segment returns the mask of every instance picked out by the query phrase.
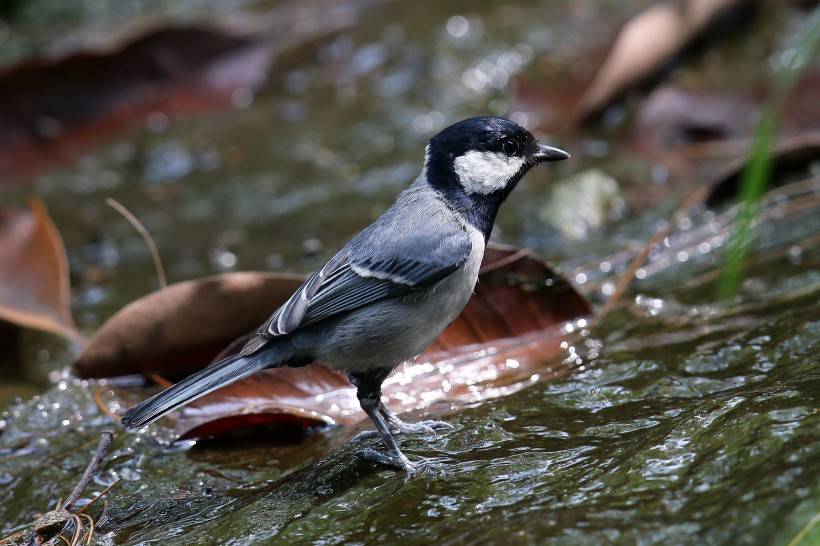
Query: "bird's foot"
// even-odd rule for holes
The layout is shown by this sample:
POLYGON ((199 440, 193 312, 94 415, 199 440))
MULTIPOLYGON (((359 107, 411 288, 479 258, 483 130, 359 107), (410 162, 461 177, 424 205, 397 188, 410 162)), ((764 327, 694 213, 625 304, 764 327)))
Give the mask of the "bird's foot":
POLYGON ((351 440, 351 442, 356 443, 366 440, 374 438, 380 438, 380 434, 375 430, 367 430, 359 433, 354 436, 351 440))
POLYGON ((414 475, 418 469, 416 465, 411 462, 407 457, 400 453, 397 455, 383 453, 371 448, 365 448, 356 453, 366 460, 397 469, 402 470, 410 476, 414 475))
MULTIPOLYGON (((394 417, 388 421, 390 429, 393 434, 402 434, 406 435, 415 434, 436 434, 436 431, 446 429, 453 429, 453 425, 443 421, 431 420, 426 420, 413 423, 408 423, 394 417)), ((368 430, 359 433, 352 438, 353 443, 373 438, 380 438, 379 432, 375 430, 368 430)))
POLYGON ((454 428, 453 425, 443 421, 433 420, 425 420, 412 423, 408 423, 397 418, 389 421, 391 429, 394 433, 405 434, 421 434, 430 433, 435 434, 437 430, 450 429, 454 428))

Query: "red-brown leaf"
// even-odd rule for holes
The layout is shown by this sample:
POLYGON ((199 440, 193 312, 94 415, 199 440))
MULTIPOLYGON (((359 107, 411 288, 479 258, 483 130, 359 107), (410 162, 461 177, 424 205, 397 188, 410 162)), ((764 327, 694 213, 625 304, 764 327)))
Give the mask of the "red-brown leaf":
POLYGON ((265 78, 271 51, 261 38, 250 36, 235 36, 217 29, 190 27, 170 27, 148 32, 112 51, 79 53, 60 59, 35 60, 7 69, 0 74, 0 118, 11 121, 0 127, 0 173, 6 181, 23 179, 53 164, 70 161, 96 143, 155 112, 186 114, 223 108, 230 104, 231 92, 239 87, 256 88, 265 78))
POLYGON ((0 320, 57 334, 78 342, 83 342, 83 337, 75 328, 70 309, 70 291, 68 265, 62 240, 43 204, 39 200, 31 199, 28 209, 0 209, 0 320))
MULTIPOLYGON (((808 133, 781 141, 771 152, 771 171, 768 189, 811 176, 813 167, 820 158, 820 134, 814 133, 808 133)), ((743 174, 748 162, 748 158, 744 157, 732 163, 703 189, 708 193, 705 199, 705 204, 710 207, 715 207, 737 198, 740 190, 743 174)))
POLYGON ((296 275, 255 272, 241 272, 176 283, 167 288, 150 294, 124 307, 102 326, 73 365, 81 377, 104 377, 140 373, 157 373, 164 376, 179 377, 198 369, 207 363, 224 347, 234 339, 258 327, 277 306, 285 301, 301 284, 303 277, 296 275))

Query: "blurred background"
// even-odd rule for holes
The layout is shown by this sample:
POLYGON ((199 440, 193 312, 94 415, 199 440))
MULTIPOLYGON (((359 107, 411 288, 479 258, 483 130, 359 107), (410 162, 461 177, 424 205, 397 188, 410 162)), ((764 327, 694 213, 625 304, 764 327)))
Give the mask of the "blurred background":
MULTIPOLYGON (((578 477, 554 459, 565 495, 524 493, 530 483, 557 485, 545 474, 527 481, 523 468, 499 470, 488 455, 487 479, 503 474, 519 477, 507 511, 493 512, 491 527, 520 534, 522 545, 550 535, 560 544, 617 543, 787 544, 820 501, 817 360, 820 353, 817 254, 820 141, 820 67, 815 54, 820 17, 813 1, 715 0, 528 0, 499 2, 350 0, 106 1, 6 0, 0 3, 0 210, 24 212, 31 194, 42 200, 64 241, 70 270, 70 308, 78 331, 88 337, 119 308, 159 287, 151 255, 143 239, 105 200, 112 196, 136 216, 155 240, 170 283, 239 269, 309 272, 383 211, 420 170, 426 139, 464 117, 489 114, 509 117, 573 155, 573 160, 531 173, 502 210, 492 240, 533 250, 554 262, 587 298, 599 306, 614 293, 619 274, 635 278, 626 307, 608 315, 593 336, 612 352, 565 386, 544 386, 505 403, 545 409, 508 436, 523 449, 546 415, 565 415, 578 429, 556 420, 551 428, 582 439, 555 450, 562 457, 614 441, 654 420, 672 427, 637 457, 648 465, 636 474, 654 485, 619 490, 671 519, 652 522, 634 505, 609 514, 589 488, 573 505, 570 486, 578 477), (814 179, 806 191, 786 193, 773 202, 769 221, 755 223, 753 258, 728 311, 716 301, 730 226, 722 214, 742 200, 738 181, 759 124, 768 110, 778 122, 765 134, 776 151, 767 187, 814 179), (752 398, 779 384, 781 397, 809 388, 802 401, 766 412, 749 406, 747 420, 760 426, 746 438, 729 427, 697 447, 685 447, 707 417, 680 400, 752 398), (788 387, 769 373, 792 349, 807 367, 788 387), (734 488, 762 472, 771 480, 730 511, 720 500, 747 494, 734 488), (643 268, 629 272, 629 263, 664 224, 673 231, 657 241, 643 268), (567 509, 532 531, 523 514, 551 506, 567 509), (623 428, 605 430, 597 412, 613 405, 623 428), (770 441, 771 449, 759 462, 747 451, 770 441), (735 452, 721 453, 721 434, 736 439, 735 452), (687 465, 707 460, 726 467, 699 470, 687 465), (663 497, 671 482, 679 486, 677 499, 663 497), (773 353, 746 353, 757 343, 773 353)), ((0 397, 18 441, 45 423, 25 420, 59 384, 81 389, 67 370, 80 344, 0 321, 0 397)), ((115 538, 132 543, 164 536, 145 519, 115 538)), ((599 452, 589 464, 631 480, 628 456, 615 462, 599 452)), ((426 515, 416 515, 421 530, 448 510, 445 490, 436 492, 426 515)), ((34 492, 0 516, 18 525, 27 521, 34 492)), ((492 404, 461 417, 488 425, 505 421, 492 404)), ((0 305, 12 305, 26 283, 5 277, 0 305)), ((490 432, 485 441, 512 457, 516 447, 490 432)), ((455 537, 442 528, 428 535, 410 525, 404 538, 455 537)), ((481 506, 453 504, 466 513, 483 514, 481 506)), ((303 530, 305 543, 330 535, 303 530)), ((0 469, 0 484, 20 483, 0 469)), ((503 503, 493 488, 484 497, 503 503)))

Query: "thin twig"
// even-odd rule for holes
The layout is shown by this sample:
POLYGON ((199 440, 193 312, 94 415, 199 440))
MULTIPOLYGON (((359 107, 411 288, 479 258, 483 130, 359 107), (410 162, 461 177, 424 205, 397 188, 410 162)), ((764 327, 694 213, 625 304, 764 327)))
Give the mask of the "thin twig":
POLYGON ((121 417, 112 412, 110 408, 105 403, 102 398, 102 389, 100 388, 95 389, 93 394, 93 398, 99 410, 106 415, 116 422, 120 421, 121 417))
POLYGON ((72 515, 72 519, 74 522, 75 530, 70 546, 77 546, 80 540, 82 535, 82 531, 84 527, 81 518, 75 514, 76 515, 72 515))
POLYGON ((77 514, 82 518, 86 518, 88 521, 88 531, 85 543, 86 543, 86 546, 90 545, 95 529, 95 523, 92 517, 86 514, 77 514))
POLYGON ((122 215, 134 228, 141 236, 145 242, 153 259, 154 265, 160 286, 163 289, 168 286, 167 279, 157 247, 153 239, 148 231, 135 215, 129 211, 126 207, 111 197, 106 198, 106 203, 122 215))
POLYGON ((147 377, 162 387, 166 389, 174 385, 174 383, 156 373, 148 373, 147 377))
POLYGON ((100 440, 95 453, 85 470, 81 478, 69 495, 62 509, 69 510, 72 504, 78 500, 88 486, 92 477, 96 472, 102 460, 107 453, 111 445, 114 434, 112 430, 106 430, 101 433, 100 440))
POLYGON ((76 546, 80 538, 82 530, 82 522, 77 515, 72 515, 71 520, 74 525, 74 530, 71 541, 68 546, 76 546))
POLYGON ((606 302, 597 316, 602 317, 608 313, 622 297, 640 267, 644 265, 653 247, 663 241, 671 232, 671 224, 667 222, 653 234, 643 247, 641 251, 632 261, 627 269, 618 280, 615 289, 610 297, 606 302))
POLYGON ((108 516, 108 500, 104 498, 103 503, 103 507, 101 512, 98 518, 97 519, 98 524, 104 525, 108 516))
POLYGON ((511 254, 493 262, 483 266, 480 269, 480 274, 485 274, 497 270, 531 254, 530 250, 524 249, 519 249, 511 254))
POLYGON ((109 485, 94 498, 87 504, 80 508, 77 512, 77 514, 83 514, 85 510, 89 508, 92 504, 105 495, 116 485, 121 481, 121 477, 116 480, 109 485))

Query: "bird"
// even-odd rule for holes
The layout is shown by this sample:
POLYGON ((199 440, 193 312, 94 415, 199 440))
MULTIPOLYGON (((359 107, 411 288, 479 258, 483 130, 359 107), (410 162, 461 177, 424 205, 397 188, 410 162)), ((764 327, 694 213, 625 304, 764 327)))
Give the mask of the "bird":
POLYGON ((538 164, 569 159, 570 155, 561 149, 543 144, 521 125, 501 117, 481 116, 468 118, 444 128, 427 142, 421 174, 398 197, 390 208, 360 232, 301 285, 250 338, 240 351, 195 373, 130 409, 120 421, 129 430, 138 430, 195 399, 267 368, 298 367, 317 362, 346 374, 356 391, 359 404, 376 428, 368 434, 379 436, 387 452, 367 447, 359 452, 365 459, 413 474, 419 466, 403 454, 395 436, 429 431, 450 426, 441 421, 404 422, 381 402, 381 384, 398 366, 423 352, 456 319, 473 294, 483 257, 499 208, 527 172, 538 164))

